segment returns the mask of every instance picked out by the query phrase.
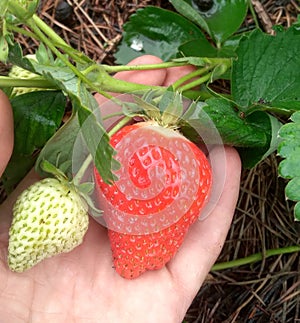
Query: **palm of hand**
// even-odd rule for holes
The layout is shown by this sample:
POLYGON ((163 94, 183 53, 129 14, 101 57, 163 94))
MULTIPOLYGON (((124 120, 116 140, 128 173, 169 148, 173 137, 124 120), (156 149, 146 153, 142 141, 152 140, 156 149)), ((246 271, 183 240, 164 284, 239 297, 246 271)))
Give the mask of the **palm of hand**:
MULTIPOLYGON (((159 271, 147 272, 137 279, 129 281, 118 276, 112 267, 111 252, 106 230, 91 219, 90 225, 83 244, 71 252, 47 259, 27 272, 20 274, 10 272, 6 264, 7 246, 7 234, 11 217, 11 205, 15 197, 14 194, 0 209, 0 317, 5 323, 32 322, 134 322, 180 322, 208 272, 220 252, 231 221, 238 193, 240 161, 235 150, 226 147, 227 171, 224 191, 213 213, 205 221, 196 223, 191 229, 175 258, 170 261, 166 267, 159 271)), ((186 69, 172 69, 168 71, 159 70, 155 71, 123 73, 120 77, 131 81, 157 85, 168 85, 182 74, 186 73, 186 69)), ((137 64, 156 63, 158 59, 151 57, 143 57, 133 63, 137 64)), ((30 174, 23 184, 26 188, 30 182, 37 180, 35 175, 30 174)))
POLYGON ((71 252, 46 260, 26 273, 18 274, 9 272, 5 263, 5 259, 7 244, 6 239, 1 239, 0 244, 1 255, 0 284, 1 317, 4 322, 29 322, 33 321, 42 322, 107 322, 131 322, 133 317, 139 323, 138 317, 141 321, 158 322, 175 322, 181 320, 178 312, 182 315, 191 300, 189 297, 184 303, 181 292, 177 291, 178 286, 172 270, 168 267, 158 272, 150 272, 133 281, 128 281, 118 276, 112 267, 110 246, 105 229, 92 220, 83 244, 71 252), (180 310, 176 307, 181 303, 183 308, 180 310), (164 305, 168 296, 168 306, 164 305), (147 318, 143 317, 147 312, 147 318))

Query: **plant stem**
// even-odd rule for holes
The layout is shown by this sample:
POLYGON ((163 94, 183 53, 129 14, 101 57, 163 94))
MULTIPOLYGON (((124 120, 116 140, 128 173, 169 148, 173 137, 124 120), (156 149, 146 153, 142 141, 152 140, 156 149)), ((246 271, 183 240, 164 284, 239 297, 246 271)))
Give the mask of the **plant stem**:
POLYGON ((101 65, 107 73, 114 73, 124 71, 128 71, 145 70, 162 69, 172 67, 184 66, 189 65, 185 62, 164 62, 155 64, 135 65, 127 65, 117 66, 101 65))
POLYGON ((113 113, 105 116, 101 119, 105 120, 110 119, 110 118, 118 116, 124 116, 124 113, 120 111, 120 112, 113 113))
POLYGON ((66 43, 63 38, 62 38, 51 28, 41 19, 35 14, 34 14, 32 18, 36 24, 39 28, 46 35, 53 41, 54 45, 59 45, 75 62, 79 63, 79 62, 83 63, 90 60, 87 56, 80 52, 78 52, 74 49, 69 46, 70 45, 66 43))
POLYGON ((173 87, 175 90, 179 88, 182 84, 197 76, 201 75, 210 70, 215 66, 210 65, 196 70, 187 74, 180 78, 176 81, 173 83, 173 87))
POLYGON ((47 35, 54 43, 62 45, 66 47, 69 47, 69 45, 51 28, 41 19, 35 14, 32 16, 32 20, 36 23, 34 24, 47 35))
POLYGON ((75 176, 74 176, 72 181, 74 184, 76 186, 80 184, 81 179, 84 175, 91 162, 93 161, 92 155, 90 153, 86 158, 82 165, 75 176))
POLYGON ((197 79, 196 80, 189 83, 181 86, 177 89, 179 92, 183 92, 191 89, 197 86, 202 84, 207 81, 211 78, 211 73, 209 73, 197 79))
POLYGON ((29 31, 22 28, 18 27, 14 25, 7 24, 8 29, 19 34, 26 36, 26 37, 35 39, 36 37, 37 36, 33 33, 29 31))
MULTIPOLYGON (((28 25, 43 43, 59 58, 66 64, 76 76, 84 82, 92 89, 96 91, 98 91, 98 90, 93 83, 82 74, 76 67, 71 64, 64 54, 62 54, 44 34, 38 27, 33 19, 29 19, 27 22, 28 25)), ((56 37, 54 35, 55 39, 56 41, 56 37)))
POLYGON ((96 86, 101 88, 104 91, 109 91, 119 93, 129 93, 133 92, 144 91, 155 90, 165 88, 161 86, 153 86, 135 83, 121 80, 114 78, 111 76, 105 73, 106 74, 100 73, 99 77, 95 83, 96 86))
POLYGON ((18 79, 10 77, 4 76, 0 76, 0 87, 17 87, 38 88, 57 89, 57 88, 52 82, 47 80, 44 78, 21 79, 18 79))
POLYGON ((127 124, 132 118, 133 117, 129 117, 127 116, 125 117, 116 124, 108 133, 108 134, 110 137, 119 130, 127 124))
POLYGON ((256 13, 251 0, 248 1, 249 5, 249 9, 253 18, 255 25, 255 26, 257 29, 261 29, 260 26, 259 21, 258 21, 256 13))
POLYGON ((295 246, 282 247, 284 248, 271 249, 267 250, 263 253, 256 253, 246 257, 226 262, 218 263, 215 264, 211 269, 211 271, 217 271, 231 268, 249 264, 260 261, 263 259, 273 256, 291 253, 298 252, 300 251, 300 246, 298 245, 293 245, 295 246))

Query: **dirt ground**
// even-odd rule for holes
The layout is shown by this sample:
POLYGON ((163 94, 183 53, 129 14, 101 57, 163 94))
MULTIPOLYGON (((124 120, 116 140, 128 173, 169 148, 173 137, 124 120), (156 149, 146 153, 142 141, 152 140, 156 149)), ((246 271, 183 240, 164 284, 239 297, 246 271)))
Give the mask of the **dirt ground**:
MULTIPOLYGON (((285 255, 270 257, 249 265, 245 265, 211 273, 186 314, 185 322, 221 323, 232 322, 268 322, 277 323, 300 322, 300 281, 299 276, 300 266, 299 255, 295 253, 285 255)), ((278 157, 272 155, 252 170, 243 170, 239 201, 236 208, 235 216, 224 247, 218 260, 220 262, 238 259, 260 252, 264 254, 267 249, 280 248, 299 243, 299 227, 293 220, 292 207, 284 196, 285 181, 277 176, 278 157)), ((151 0, 77 0, 71 1, 43 0, 40 6, 39 15, 67 40, 74 47, 83 51, 96 61, 108 64, 114 64, 113 54, 122 36, 123 23, 128 20, 129 16, 139 8, 151 5, 172 9, 168 1, 151 0)), ((272 25, 277 24, 288 26, 295 21, 300 12, 298 0, 285 1, 287 0, 265 1, 251 1, 262 29, 270 33, 272 25)), ((36 45, 24 38, 19 38, 30 53, 36 45)), ((249 12, 243 26, 250 29, 254 24, 253 17, 249 12)))

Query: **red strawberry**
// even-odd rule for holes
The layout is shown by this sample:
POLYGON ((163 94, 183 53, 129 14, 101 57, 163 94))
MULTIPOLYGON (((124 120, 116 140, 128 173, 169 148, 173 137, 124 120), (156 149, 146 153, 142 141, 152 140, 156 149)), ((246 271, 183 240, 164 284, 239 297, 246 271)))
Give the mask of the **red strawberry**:
POLYGON ((111 244, 115 269, 122 277, 130 279, 137 277, 147 270, 152 270, 161 268, 174 256, 181 244, 191 224, 197 219, 209 196, 212 178, 210 165, 205 155, 198 147, 183 136, 178 131, 163 127, 153 122, 140 122, 125 127, 111 137, 111 144, 117 152, 116 159, 123 165, 116 173, 118 180, 111 185, 105 184, 96 169, 94 169, 96 185, 99 201, 104 212, 104 218, 108 227, 108 233, 111 244))

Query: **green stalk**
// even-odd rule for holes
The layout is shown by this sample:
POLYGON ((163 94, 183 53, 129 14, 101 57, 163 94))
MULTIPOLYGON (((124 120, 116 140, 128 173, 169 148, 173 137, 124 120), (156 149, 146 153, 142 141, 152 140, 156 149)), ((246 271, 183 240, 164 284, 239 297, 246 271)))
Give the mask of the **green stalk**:
POLYGON ((189 65, 185 62, 180 63, 178 62, 164 62, 155 64, 133 65, 129 65, 115 66, 104 65, 106 64, 101 65, 107 73, 113 73, 125 71, 131 71, 144 70, 163 69, 173 67, 184 66, 189 65))
POLYGON ((162 87, 143 85, 115 79, 106 72, 102 66, 98 66, 95 68, 99 71, 98 75, 97 80, 91 80, 77 69, 76 67, 71 64, 64 54, 63 54, 54 46, 54 42, 55 43, 64 47, 62 49, 68 53, 68 49, 70 46, 61 39, 55 32, 36 16, 31 17, 33 18, 28 19, 27 24, 31 29, 39 40, 45 44, 48 48, 70 68, 74 74, 88 86, 90 90, 97 92, 106 97, 111 98, 110 94, 106 93, 106 91, 121 93, 128 93, 136 91, 146 91, 152 89, 159 89, 162 87))
POLYGON ((251 0, 248 1, 249 5, 249 8, 255 24, 255 26, 257 29, 261 29, 260 26, 259 21, 258 21, 256 13, 251 0))
POLYGON ((80 52, 75 51, 74 49, 70 47, 70 45, 65 42, 63 38, 62 38, 51 28, 41 19, 35 14, 34 14, 32 18, 38 28, 43 31, 44 34, 52 40, 55 46, 57 46, 57 45, 66 52, 66 54, 70 56, 74 61, 83 63, 87 60, 89 60, 89 58, 82 53, 80 52), (82 59, 82 57, 86 57, 86 59, 82 59))
POLYGON ((279 255, 298 252, 300 251, 300 246, 298 245, 293 245, 295 246, 282 247, 284 248, 271 249, 267 250, 263 253, 256 253, 246 257, 226 262, 218 263, 215 264, 211 269, 211 271, 218 271, 226 269, 228 269, 240 266, 254 263, 262 260, 269 257, 279 255))
POLYGON ((38 88, 57 89, 53 83, 49 81, 44 78, 24 79, 11 78, 11 77, 4 76, 0 76, 0 87, 17 87, 38 88))
MULTIPOLYGON (((65 47, 70 47, 58 34, 41 19, 35 14, 34 14, 31 19, 39 29, 43 31, 43 33, 47 35, 54 43, 59 44, 65 47)), ((31 24, 32 26, 32 23, 31 24)))
POLYGON ((164 87, 158 86, 153 86, 135 83, 116 79, 112 77, 107 74, 102 74, 102 72, 99 76, 99 77, 95 83, 96 86, 100 88, 104 91, 109 91, 119 93, 129 93, 137 91, 145 91, 161 89, 164 87))
POLYGON ((76 67, 71 64, 64 54, 62 54, 44 34, 35 23, 34 19, 29 19, 27 22, 28 25, 43 43, 59 58, 69 67, 74 74, 91 88, 91 89, 100 93, 104 96, 106 96, 106 93, 100 90, 96 87, 95 86, 93 82, 92 82, 81 73, 76 67))
POLYGON ((204 83, 210 79, 211 77, 211 73, 209 73, 197 79, 196 80, 189 83, 181 86, 177 89, 179 92, 183 92, 191 89, 204 83))
POLYGON ((116 124, 108 133, 108 134, 110 137, 123 127, 133 118, 127 116, 125 117, 116 124))
POLYGON ((6 25, 8 29, 16 33, 26 36, 26 37, 35 39, 36 37, 37 36, 33 33, 29 31, 14 25, 11 25, 7 23, 7 25, 6 25))
POLYGON ((173 87, 175 90, 179 88, 182 84, 197 76, 201 75, 210 70, 214 68, 213 64, 208 66, 204 67, 196 70, 185 75, 173 83, 173 87))
POLYGON ((75 186, 77 186, 79 185, 81 180, 93 159, 91 154, 89 154, 81 166, 77 173, 73 178, 72 181, 75 186))

